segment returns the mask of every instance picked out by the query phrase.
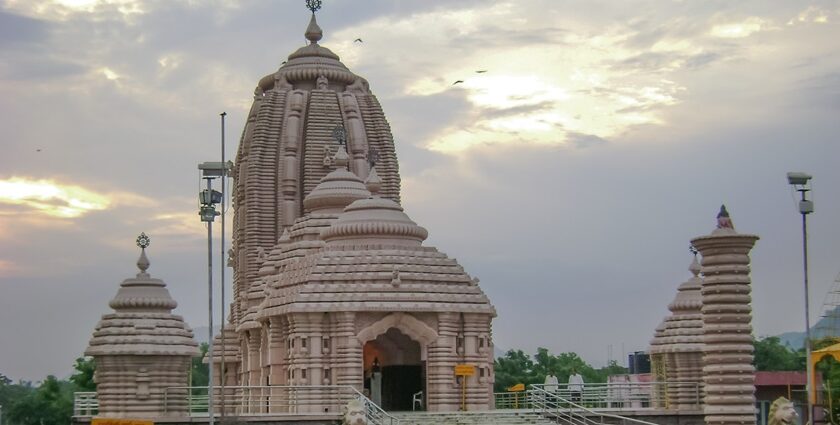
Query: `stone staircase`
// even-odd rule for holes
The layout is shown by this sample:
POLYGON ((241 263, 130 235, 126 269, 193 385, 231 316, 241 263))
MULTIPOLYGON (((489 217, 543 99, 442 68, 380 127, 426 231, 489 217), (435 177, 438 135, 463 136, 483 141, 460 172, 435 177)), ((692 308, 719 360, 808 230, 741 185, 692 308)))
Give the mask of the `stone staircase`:
POLYGON ((467 412, 433 413, 425 412, 401 412, 391 413, 391 415, 399 419, 401 425, 523 425, 527 424, 540 425, 551 425, 555 423, 535 413, 528 411, 513 411, 497 410, 495 411, 467 412))

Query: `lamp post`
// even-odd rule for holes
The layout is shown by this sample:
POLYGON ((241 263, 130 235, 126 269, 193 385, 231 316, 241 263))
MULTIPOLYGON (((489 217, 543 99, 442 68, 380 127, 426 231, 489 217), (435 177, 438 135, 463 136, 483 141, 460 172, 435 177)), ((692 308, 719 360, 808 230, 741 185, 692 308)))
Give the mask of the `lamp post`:
POLYGON ((812 177, 811 175, 800 172, 789 172, 787 175, 788 183, 794 187, 794 189, 800 193, 801 198, 798 204, 800 213, 802 217, 803 266, 804 278, 805 318, 805 331, 806 337, 805 339, 807 384, 806 384, 808 420, 813 424, 813 405, 815 393, 813 378, 813 368, 811 362, 811 348, 809 298, 808 271, 807 215, 814 211, 814 206, 813 202, 807 199, 807 194, 811 189, 808 184, 812 177))
POLYGON ((212 224, 219 213, 215 209, 215 205, 222 201, 222 193, 212 189, 212 180, 224 175, 225 169, 223 163, 206 162, 198 165, 198 169, 202 171, 202 177, 206 182, 206 189, 199 192, 199 199, 200 205, 199 214, 202 222, 206 222, 207 230, 208 256, 208 317, 209 321, 208 358, 208 425, 214 425, 213 394, 213 308, 212 259, 213 255, 212 248, 212 224))
MULTIPOLYGON (((225 226, 226 222, 225 215, 227 208, 225 194, 227 190, 227 182, 226 178, 230 167, 225 161, 225 123, 226 111, 220 114, 221 122, 221 163, 224 168, 221 180, 221 189, 223 201, 221 206, 220 265, 220 296, 221 300, 220 317, 220 330, 221 352, 219 379, 221 400, 220 419, 223 423, 226 409, 226 392, 225 388, 226 380, 226 369, 225 365, 226 347, 225 328, 226 322, 225 313, 226 309, 225 292, 225 270, 226 266, 225 226)), ((214 367, 211 363, 210 368, 214 367)))

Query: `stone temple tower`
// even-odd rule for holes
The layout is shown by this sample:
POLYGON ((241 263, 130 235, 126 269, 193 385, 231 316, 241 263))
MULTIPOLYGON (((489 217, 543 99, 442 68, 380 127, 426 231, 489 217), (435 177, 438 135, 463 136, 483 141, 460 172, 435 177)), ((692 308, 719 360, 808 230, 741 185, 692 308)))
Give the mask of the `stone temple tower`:
MULTIPOLYGON (((367 80, 350 72, 336 54, 317 43, 323 36, 313 15, 305 34, 310 43, 290 55, 286 63, 275 72, 262 78, 255 89, 254 98, 238 150, 235 171, 233 240, 234 296, 240 300, 258 276, 258 254, 260 249, 269 250, 289 226, 306 212, 302 201, 330 170, 329 159, 337 150, 336 138, 344 140, 350 159, 350 170, 364 180, 369 172, 368 156, 377 156, 377 170, 382 181, 382 197, 400 202, 400 180, 393 138, 377 97, 370 92, 367 80)), ((233 307, 234 321, 239 320, 244 312, 243 305, 236 303, 233 307)))
POLYGON ((193 333, 182 317, 171 313, 178 303, 172 299, 163 281, 150 276, 147 271, 150 264, 144 251, 150 240, 142 233, 137 244, 143 249, 137 265, 140 270, 135 277, 123 281, 117 294, 109 303, 114 312, 103 315, 96 327, 85 354, 94 358, 96 369, 94 379, 97 384, 97 395, 99 402, 99 416, 114 418, 155 418, 165 416, 188 416, 185 387, 189 382, 188 375, 192 357, 199 354, 198 346, 193 337, 193 333))
MULTIPOLYGON (((367 81, 348 70, 334 53, 318 44, 323 35, 313 14, 305 35, 309 43, 291 54, 279 70, 260 80, 241 140, 234 169, 234 238, 231 262, 234 269, 234 299, 230 318, 238 340, 238 384, 245 386, 345 385, 364 391, 386 410, 412 410, 415 394, 422 393, 422 405, 428 410, 441 411, 486 409, 492 407, 493 361, 491 321, 496 311, 475 280, 453 259, 423 243, 429 232, 411 220, 400 205, 400 179, 393 139, 383 112, 367 81), (466 378, 455 376, 454 367, 459 364, 473 365, 475 374, 466 378)), ((251 402, 248 408, 261 413, 283 413, 278 407, 251 402)), ((311 405, 312 412, 323 412, 332 407, 311 405)))

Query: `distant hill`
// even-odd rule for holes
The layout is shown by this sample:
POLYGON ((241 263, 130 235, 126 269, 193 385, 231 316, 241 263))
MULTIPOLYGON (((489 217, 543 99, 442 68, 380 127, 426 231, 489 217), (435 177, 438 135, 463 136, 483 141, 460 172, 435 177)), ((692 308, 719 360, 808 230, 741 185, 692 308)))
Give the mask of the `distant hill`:
MULTIPOLYGON (((831 310, 825 311, 819 321, 811 326, 811 339, 820 339, 830 337, 840 337, 840 305, 831 310)), ((805 332, 787 332, 777 335, 783 345, 787 344, 794 349, 798 349, 804 347, 805 332)))
POLYGON ((792 349, 796 350, 803 347, 805 336, 805 332, 788 332, 777 335, 782 345, 787 345, 792 349))

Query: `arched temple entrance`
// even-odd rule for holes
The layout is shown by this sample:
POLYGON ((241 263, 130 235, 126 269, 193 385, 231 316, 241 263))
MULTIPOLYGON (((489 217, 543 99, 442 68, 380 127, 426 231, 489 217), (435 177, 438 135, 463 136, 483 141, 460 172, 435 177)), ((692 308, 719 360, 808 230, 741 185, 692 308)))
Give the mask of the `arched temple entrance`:
POLYGON ((413 395, 420 391, 425 391, 425 358, 421 344, 402 332, 397 327, 391 327, 385 332, 366 342, 363 349, 364 375, 364 384, 372 400, 388 411, 405 411, 412 410, 413 395))

